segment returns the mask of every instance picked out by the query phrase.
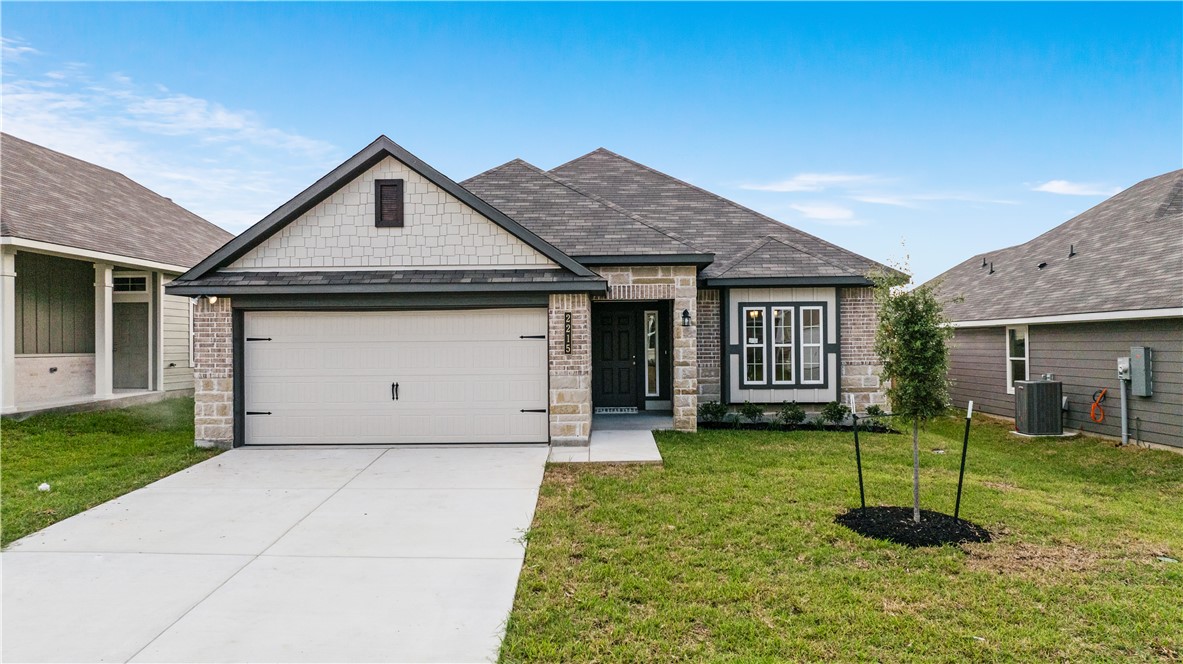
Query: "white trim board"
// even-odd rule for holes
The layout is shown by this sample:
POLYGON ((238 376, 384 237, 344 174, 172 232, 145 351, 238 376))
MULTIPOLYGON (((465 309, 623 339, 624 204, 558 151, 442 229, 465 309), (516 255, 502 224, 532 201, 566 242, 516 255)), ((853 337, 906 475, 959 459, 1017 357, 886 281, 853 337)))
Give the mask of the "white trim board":
POLYGON ((1044 324, 1053 323, 1069 323, 1145 319, 1183 317, 1183 307, 1154 309, 1096 312, 1059 315, 971 321, 956 321, 949 324, 952 328, 965 328, 1044 324))
POLYGON ((145 269, 155 270, 179 274, 185 272, 188 268, 182 266, 163 263, 137 258, 57 244, 9 236, 0 237, 0 246, 7 246, 74 259, 85 259, 105 263, 110 263, 120 267, 124 266, 145 269))

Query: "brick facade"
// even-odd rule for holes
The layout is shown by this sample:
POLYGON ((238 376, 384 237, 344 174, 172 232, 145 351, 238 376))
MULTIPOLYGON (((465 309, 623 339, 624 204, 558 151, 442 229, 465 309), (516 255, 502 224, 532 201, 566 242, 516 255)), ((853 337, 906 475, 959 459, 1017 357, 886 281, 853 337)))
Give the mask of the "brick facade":
POLYGON ((682 311, 689 311, 692 321, 697 322, 698 301, 697 272, 695 266, 613 266, 596 269, 608 281, 609 293, 605 296, 597 296, 595 300, 673 300, 673 355, 672 359, 673 377, 673 409, 674 429, 681 431, 695 431, 697 427, 698 379, 698 355, 696 325, 682 326, 680 322, 682 311))
POLYGON ((699 290, 697 298, 697 352, 698 374, 698 397, 700 402, 721 401, 721 367, 720 348, 721 302, 719 290, 699 290))
POLYGON ((855 409, 861 413, 868 405, 875 404, 886 407, 887 401, 884 387, 880 379, 882 363, 874 351, 875 336, 878 323, 877 306, 872 288, 840 288, 839 295, 841 324, 840 328, 841 342, 841 390, 843 394, 853 395, 855 409))
POLYGON ((198 446, 229 447, 233 441, 233 355, 231 302, 229 298, 220 298, 214 303, 203 297, 197 299, 193 315, 194 350, 193 355, 195 398, 195 439, 198 446))
POLYGON ((590 302, 587 294, 553 294, 549 296, 548 317, 549 345, 548 356, 549 384, 549 415, 550 439, 552 445, 587 445, 590 439, 592 411, 591 386, 591 357, 590 302), (565 353, 565 313, 571 313, 572 333, 571 353, 565 353))

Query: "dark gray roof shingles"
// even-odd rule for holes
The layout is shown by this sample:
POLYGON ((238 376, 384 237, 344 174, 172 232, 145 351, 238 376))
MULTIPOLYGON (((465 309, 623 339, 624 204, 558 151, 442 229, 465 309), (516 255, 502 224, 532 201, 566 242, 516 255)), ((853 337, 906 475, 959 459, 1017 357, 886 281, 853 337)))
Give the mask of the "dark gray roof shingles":
POLYGON ((571 256, 658 255, 709 253, 684 241, 673 234, 651 226, 609 203, 583 193, 527 162, 517 159, 466 180, 461 185, 571 256))
POLYGON ((0 235, 38 241, 185 267, 194 265, 231 239, 233 235, 118 173, 5 134, 0 134, 0 160, 3 164, 0 185, 0 235))
POLYGON ((1056 315, 1183 307, 1183 169, 1151 178, 1139 183, 1024 244, 975 256, 933 279, 945 300, 946 313, 952 321, 999 320, 1056 315))
POLYGON ((260 287, 343 286, 368 285, 421 285, 434 284, 445 285, 526 283, 531 284, 595 283, 604 281, 598 277, 582 277, 565 270, 511 269, 454 269, 436 270, 426 269, 404 270, 375 269, 366 270, 278 271, 221 271, 212 273, 192 281, 177 280, 172 283, 180 287, 195 285, 214 288, 231 287, 260 287))
MULTIPOLYGON (((715 254, 715 262, 703 270, 702 277, 720 277, 756 239, 769 236, 784 241, 785 245, 840 271, 842 276, 866 276, 869 272, 887 269, 878 263, 775 220, 722 197, 601 148, 549 171, 553 175, 578 189, 603 198, 636 215, 653 226, 675 233, 704 250, 715 254)), ((818 275, 809 270, 816 260, 804 259, 769 264, 759 277, 813 277, 818 275)), ((777 249, 786 258, 791 251, 777 249)))

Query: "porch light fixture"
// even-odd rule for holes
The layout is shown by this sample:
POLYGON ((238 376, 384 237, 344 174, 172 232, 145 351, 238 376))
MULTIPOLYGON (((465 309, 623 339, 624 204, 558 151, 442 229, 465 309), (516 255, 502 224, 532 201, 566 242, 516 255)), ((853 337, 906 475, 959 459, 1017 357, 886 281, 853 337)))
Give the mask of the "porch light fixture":
POLYGON ((208 303, 212 305, 216 303, 218 299, 218 297, 214 295, 208 295, 210 296, 206 296, 208 303))
POLYGON ((681 316, 682 327, 689 327, 691 324, 691 315, 688 309, 684 309, 681 316))

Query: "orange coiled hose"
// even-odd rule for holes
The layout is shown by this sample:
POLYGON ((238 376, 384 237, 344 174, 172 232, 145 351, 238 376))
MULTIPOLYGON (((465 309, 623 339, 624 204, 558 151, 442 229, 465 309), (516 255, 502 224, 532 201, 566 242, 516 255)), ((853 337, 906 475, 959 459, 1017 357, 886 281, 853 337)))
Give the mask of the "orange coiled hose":
POLYGON ((1101 423, 1104 421, 1105 415, 1102 404, 1106 397, 1107 389, 1102 389, 1094 393, 1093 397, 1094 399, 1090 411, 1090 418, 1097 423, 1101 423))

